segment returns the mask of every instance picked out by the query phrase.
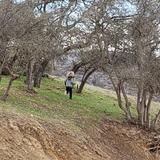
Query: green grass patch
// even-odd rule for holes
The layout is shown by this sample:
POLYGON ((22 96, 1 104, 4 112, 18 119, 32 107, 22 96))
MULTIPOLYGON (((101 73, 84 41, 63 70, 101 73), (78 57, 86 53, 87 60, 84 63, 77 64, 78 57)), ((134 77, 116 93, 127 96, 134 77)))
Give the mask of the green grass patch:
MULTIPOLYGON (((99 121, 103 117, 107 116, 112 118, 119 119, 123 118, 123 112, 118 107, 116 99, 101 92, 95 90, 87 89, 84 90, 83 94, 80 95, 74 92, 73 95, 73 99, 71 100, 66 96, 64 94, 64 82, 58 78, 50 79, 44 78, 42 82, 41 88, 37 88, 35 89, 37 93, 35 94, 28 93, 24 84, 24 76, 22 78, 14 82, 8 98, 6 102, 1 102, 0 107, 4 109, 11 110, 27 115, 31 115, 39 117, 48 119, 53 118, 73 119, 73 120, 77 119, 94 120, 99 121)), ((9 78, 4 76, 0 84, 0 95, 6 87, 9 79, 9 78)))

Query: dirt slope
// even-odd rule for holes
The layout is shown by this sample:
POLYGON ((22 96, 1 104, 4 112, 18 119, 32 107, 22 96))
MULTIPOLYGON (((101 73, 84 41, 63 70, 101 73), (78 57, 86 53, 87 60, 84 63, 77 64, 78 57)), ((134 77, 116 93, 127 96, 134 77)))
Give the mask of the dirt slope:
POLYGON ((98 128, 94 126, 90 126, 83 130, 66 121, 53 120, 52 122, 47 122, 45 121, 22 117, 22 116, 10 113, 0 112, 0 160, 157 160, 154 158, 147 152, 145 148, 146 138, 140 131, 122 125, 115 122, 106 121, 98 128))
POLYGON ((57 160, 56 156, 54 153, 54 148, 53 148, 51 143, 50 142, 50 137, 38 122, 23 118, 13 114, 1 113, 0 114, 0 120, 1 118, 0 125, 0 159, 3 160, 48 160, 52 159, 53 160, 57 160))

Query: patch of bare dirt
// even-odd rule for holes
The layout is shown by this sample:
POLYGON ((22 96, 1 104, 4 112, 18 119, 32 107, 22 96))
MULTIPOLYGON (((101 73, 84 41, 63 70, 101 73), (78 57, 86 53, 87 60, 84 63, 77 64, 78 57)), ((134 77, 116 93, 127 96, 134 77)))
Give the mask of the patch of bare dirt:
POLYGON ((45 130, 38 122, 34 120, 30 120, 13 114, 4 113, 0 113, 0 120, 1 118, 0 125, 0 160, 58 160, 54 151, 53 145, 50 141, 50 137, 48 133, 45 130))
POLYGON ((56 145, 55 150, 59 157, 63 160, 159 160, 147 150, 147 143, 151 137, 148 132, 132 126, 122 124, 118 122, 114 122, 109 120, 105 120, 102 125, 97 127, 94 125, 82 130, 70 130, 70 127, 67 127, 66 122, 61 122, 61 124, 55 123, 47 123, 43 122, 42 125, 51 133, 54 138, 54 144, 56 145))
POLYGON ((146 148, 147 141, 147 134, 142 130, 115 122, 108 121, 104 121, 101 126, 97 127, 95 125, 88 127, 85 129, 81 129, 77 127, 72 123, 68 121, 61 120, 53 120, 52 122, 48 122, 40 120, 27 118, 19 115, 4 112, 0 112, 0 160, 158 160, 149 153, 146 148))

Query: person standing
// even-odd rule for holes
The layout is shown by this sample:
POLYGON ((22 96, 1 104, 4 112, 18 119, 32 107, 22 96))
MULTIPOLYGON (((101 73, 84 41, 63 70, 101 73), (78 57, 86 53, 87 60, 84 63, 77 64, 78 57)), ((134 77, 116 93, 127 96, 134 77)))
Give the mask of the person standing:
POLYGON ((69 93, 69 98, 72 99, 72 90, 74 83, 71 76, 70 76, 65 80, 66 92, 67 96, 69 93))

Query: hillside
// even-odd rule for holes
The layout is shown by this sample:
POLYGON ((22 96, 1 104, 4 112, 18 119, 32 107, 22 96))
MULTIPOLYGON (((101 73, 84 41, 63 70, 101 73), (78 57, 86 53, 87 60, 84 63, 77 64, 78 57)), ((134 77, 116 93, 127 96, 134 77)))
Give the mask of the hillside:
MULTIPOLYGON (((35 89, 36 93, 29 93, 24 86, 23 82, 23 78, 20 80, 18 80, 14 83, 8 99, 5 103, 2 102, 0 106, 3 108, 4 105, 6 109, 13 110, 19 112, 45 118, 45 119, 56 118, 76 119, 79 117, 86 119, 99 120, 100 117, 107 116, 111 115, 112 118, 120 119, 123 116, 121 111, 117 105, 116 98, 110 97, 105 95, 105 94, 92 89, 92 88, 87 89, 82 95, 74 94, 72 101, 67 98, 64 94, 64 83, 62 79, 43 79, 42 85, 40 89, 35 89)), ((4 78, 1 82, 0 88, 1 92, 7 84, 8 78, 4 78)))
MULTIPOLYGON (((27 160, 138 160, 156 160, 156 158, 147 151, 147 144, 150 138, 148 133, 134 126, 123 124, 123 114, 117 105, 116 100, 113 94, 108 95, 108 93, 91 87, 88 87, 82 95, 74 94, 73 100, 69 100, 64 94, 63 82, 59 79, 44 79, 41 89, 36 89, 36 93, 28 93, 23 84, 23 78, 15 82, 10 93, 8 100, 0 103, 0 109, 1 107, 0 116, 1 119, 0 124, 0 160, 21 160, 19 159, 27 160)), ((6 76, 1 82, 0 88, 3 89, 7 82, 8 78, 6 76)))

